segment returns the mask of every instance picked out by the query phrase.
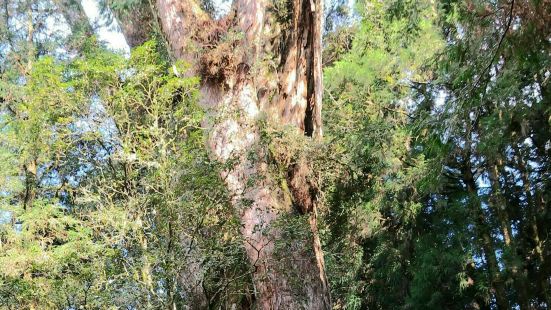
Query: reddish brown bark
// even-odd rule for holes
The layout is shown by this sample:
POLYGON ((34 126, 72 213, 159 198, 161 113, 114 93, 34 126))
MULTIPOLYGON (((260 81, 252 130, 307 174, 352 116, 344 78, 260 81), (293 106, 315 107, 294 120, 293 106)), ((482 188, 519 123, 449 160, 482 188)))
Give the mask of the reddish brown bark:
POLYGON ((246 252, 253 269, 253 279, 259 309, 330 309, 330 302, 315 214, 316 194, 314 184, 307 180, 308 173, 301 170, 308 167, 289 167, 289 190, 282 186, 270 172, 267 149, 260 142, 259 118, 266 118, 268 123, 278 126, 291 125, 308 136, 321 136, 321 40, 322 0, 285 0, 286 14, 280 15, 272 0, 234 0, 231 14, 220 20, 213 20, 203 11, 195 0, 157 0, 158 19, 174 57, 192 63, 191 73, 202 75, 202 103, 212 117, 208 146, 215 158, 222 162, 232 161, 233 166, 222 173, 232 198, 236 213, 241 220, 246 252), (293 221, 293 217, 300 216, 296 209, 309 213, 309 222, 302 221, 305 234, 289 234, 284 226, 286 221, 293 221))

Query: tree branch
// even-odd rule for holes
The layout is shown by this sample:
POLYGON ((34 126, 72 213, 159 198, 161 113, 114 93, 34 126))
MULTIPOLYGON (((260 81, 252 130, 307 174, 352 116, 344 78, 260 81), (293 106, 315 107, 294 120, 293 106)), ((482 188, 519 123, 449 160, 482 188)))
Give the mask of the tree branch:
POLYGON ((172 53, 175 58, 185 60, 191 63, 195 62, 197 51, 197 46, 193 40, 193 34, 197 31, 205 31, 205 29, 197 29, 211 21, 210 15, 203 11, 197 0, 157 0, 156 3, 159 21, 162 30, 168 42, 172 53))
POLYGON ((509 30, 512 23, 513 17, 513 10, 515 2, 515 0, 511 0, 509 14, 507 23, 503 33, 499 41, 494 54, 493 55, 489 63, 488 64, 481 73, 474 84, 473 85, 473 89, 477 87, 484 75, 489 71, 496 59, 498 55, 505 38, 509 30))

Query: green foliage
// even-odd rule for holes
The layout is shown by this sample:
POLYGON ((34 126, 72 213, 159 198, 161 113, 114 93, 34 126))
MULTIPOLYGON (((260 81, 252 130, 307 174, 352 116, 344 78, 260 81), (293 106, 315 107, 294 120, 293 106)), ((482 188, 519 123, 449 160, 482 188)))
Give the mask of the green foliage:
MULTIPOLYGON (((246 158, 252 162, 265 161, 287 207, 293 200, 287 181, 290 167, 306 168, 301 173, 319 195, 316 212, 335 309, 545 309, 551 304, 550 224, 551 134, 549 12, 546 1, 489 1, 357 0, 352 15, 345 1, 335 0, 326 5, 325 52, 324 141, 313 141, 293 128, 270 123, 271 114, 257 121, 262 142, 250 149, 246 158)), ((254 307, 254 288, 239 232, 240 226, 219 173, 236 163, 229 159, 224 167, 212 161, 205 149, 204 122, 212 121, 198 104, 200 82, 198 77, 178 77, 175 72, 185 72, 188 64, 168 61, 166 46, 152 40, 134 49, 128 59, 102 48, 94 37, 82 38, 92 30, 76 19, 71 37, 47 32, 54 18, 77 16, 73 2, 63 14, 49 8, 51 3, 17 1, 0 12, 0 244, 0 309, 160 309, 254 307)), ((312 239, 307 216, 280 216, 273 227, 283 239, 273 246, 282 267, 314 254, 307 245, 312 239)), ((211 53, 203 54, 204 77, 225 78, 218 63, 222 56, 238 61, 240 35, 230 31, 211 53)), ((148 12, 150 3, 139 0, 100 1, 103 8, 111 7, 118 18, 148 12)), ((275 17, 287 22, 291 1, 277 0, 269 8, 275 17)), ((280 270, 300 296, 305 277, 290 270, 280 270)), ((257 72, 272 72, 276 65, 272 59, 251 64, 251 77, 257 72)), ((206 12, 217 14, 212 1, 201 1, 206 12)), ((266 180, 251 176, 248 186, 266 180)), ((150 24, 146 31, 161 31, 150 24)))
POLYGON ((385 4, 377 1, 357 4, 362 19, 355 34, 351 50, 332 66, 325 69, 326 96, 325 105, 326 138, 332 145, 332 152, 341 174, 328 189, 331 193, 329 203, 338 215, 330 215, 327 220, 332 228, 329 247, 337 253, 344 252, 329 259, 331 279, 335 279, 332 288, 342 299, 337 302, 345 308, 359 308, 371 299, 368 304, 383 308, 395 308, 404 297, 404 292, 395 288, 401 287, 409 275, 406 265, 411 259, 408 254, 411 241, 409 229, 415 222, 423 208, 422 201, 432 187, 430 161, 423 154, 413 150, 415 128, 410 122, 414 106, 411 97, 411 82, 425 81, 430 73, 421 69, 443 45, 434 22, 434 8, 427 3, 414 7, 423 18, 410 19, 410 13, 396 14, 395 2, 385 4), (342 235, 352 238, 342 242, 342 235))
MULTIPOLYGON (((44 201, 35 201, 32 207, 32 211, 26 212, 16 217, 22 224, 16 226, 15 230, 9 225, 2 225, 0 233, 2 237, 2 250, 0 256, 0 262, 3 268, 0 278, 0 286, 2 287, 1 300, 4 305, 33 305, 45 308, 54 308, 65 303, 66 298, 71 298, 78 302, 86 299, 88 295, 97 298, 103 294, 103 287, 108 279, 96 272, 105 268, 105 262, 114 256, 114 251, 103 244, 96 242, 93 232, 86 221, 70 215, 65 214, 61 206, 44 201)), ((98 301, 91 298, 90 304, 94 305, 98 301)))
MULTIPOLYGON (((21 84, 7 77, 3 81, 2 95, 13 99, 7 102, 3 116, 2 154, 10 168, 2 171, 2 209, 8 213, 2 223, 0 258, 3 266, 0 301, 5 305, 45 309, 73 307, 106 308, 132 305, 149 308, 183 305, 192 301, 181 298, 198 284, 213 304, 229 298, 228 291, 245 289, 243 273, 243 256, 236 222, 227 205, 228 200, 215 163, 210 161, 204 148, 203 111, 197 106, 198 78, 180 78, 174 75, 172 67, 163 59, 156 42, 148 42, 134 50, 129 60, 101 49, 92 38, 83 48, 83 56, 63 63, 46 56, 34 62, 30 73, 21 84), (193 264, 205 266, 205 275, 194 275, 193 264), (199 282, 188 283, 178 280, 187 273, 199 282), (241 280, 228 285, 236 277, 241 280)), ((177 70, 185 71, 185 63, 176 63, 177 70)))
MULTIPOLYGON (((542 25, 549 20, 548 16, 533 17, 528 11, 542 9, 541 3, 469 1, 441 1, 436 3, 419 1, 361 1, 355 6, 361 21, 354 30, 352 48, 325 70, 326 93, 324 109, 327 139, 331 145, 332 171, 326 177, 326 193, 330 211, 325 215, 328 269, 338 308, 427 309, 537 307, 549 303, 548 282, 531 271, 544 266, 545 259, 537 253, 545 247, 541 241, 549 229, 545 222, 549 213, 544 211, 548 173, 549 115, 547 75, 549 44, 543 39, 548 33, 542 25)), ((328 36, 328 49, 332 51, 332 37, 328 36)))

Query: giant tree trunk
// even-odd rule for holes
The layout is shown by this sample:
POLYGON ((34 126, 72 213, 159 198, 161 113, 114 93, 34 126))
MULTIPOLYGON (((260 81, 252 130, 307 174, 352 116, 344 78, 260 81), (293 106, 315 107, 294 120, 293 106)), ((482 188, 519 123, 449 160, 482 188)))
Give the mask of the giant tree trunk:
POLYGON ((234 0, 231 14, 220 20, 212 20, 194 0, 157 0, 158 19, 174 57, 192 63, 192 74, 199 74, 202 79, 202 104, 209 111, 211 120, 208 146, 215 158, 229 166, 222 174, 232 198, 232 203, 242 223, 241 231, 252 270, 256 297, 260 309, 330 309, 330 302, 320 243, 317 236, 315 215, 316 193, 308 179, 310 174, 308 162, 303 160, 289 167, 285 186, 271 174, 267 148, 261 144, 259 122, 261 116, 269 124, 292 126, 306 136, 317 137, 321 135, 321 30, 322 0, 234 0), (286 232, 285 221, 295 222, 300 213, 309 213, 310 226, 306 220, 292 229, 303 230, 309 234, 286 232))

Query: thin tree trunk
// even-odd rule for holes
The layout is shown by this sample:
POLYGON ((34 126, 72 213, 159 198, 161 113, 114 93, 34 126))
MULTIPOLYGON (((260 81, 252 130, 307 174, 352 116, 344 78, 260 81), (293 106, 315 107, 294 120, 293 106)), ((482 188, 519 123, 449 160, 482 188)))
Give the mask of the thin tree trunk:
POLYGON ((471 133, 477 128, 478 124, 467 122, 467 128, 465 150, 465 157, 462 168, 462 176, 465 183, 469 201, 468 205, 475 218, 475 230, 480 240, 482 240, 482 247, 487 265, 491 287, 499 310, 509 309, 509 302, 506 294, 506 290, 497 259, 494 241, 491 235, 491 229, 485 215, 479 200, 478 189, 472 170, 471 158, 473 143, 471 139, 471 133))
POLYGON ((33 160, 28 163, 24 165, 25 181, 25 191, 23 199, 23 206, 24 210, 29 210, 32 206, 34 200, 36 196, 36 181, 37 165, 35 160, 33 160))
POLYGON ((493 239, 491 235, 478 199, 477 187, 472 174, 471 169, 469 164, 466 164, 463 173, 463 177, 467 187, 467 191, 469 195, 469 200, 475 200, 469 203, 475 215, 476 230, 482 241, 482 246, 484 253, 485 259, 488 265, 488 271, 496 302, 498 309, 509 309, 509 305, 506 293, 505 285, 500 272, 493 239))
POLYGON ((492 191, 492 196, 489 202, 491 208, 499 218, 502 232, 504 237, 505 246, 509 249, 509 259, 505 258, 505 268, 509 270, 510 278, 514 284, 515 289, 517 293, 518 302, 521 309, 529 309, 529 299, 527 289, 526 273, 521 259, 518 259, 517 248, 517 242, 513 239, 510 219, 505 198, 502 193, 499 182, 499 160, 498 162, 490 166, 489 175, 492 191))
MULTIPOLYGON (((528 229, 532 239, 534 250, 539 261, 540 266, 545 266, 546 262, 546 258, 543 251, 544 247, 543 243, 540 237, 540 232, 538 214, 540 210, 537 199, 538 195, 538 190, 537 186, 534 186, 534 194, 532 194, 532 187, 530 179, 530 174, 527 168, 518 144, 513 143, 513 148, 515 153, 517 168, 520 174, 522 181, 527 204, 527 221, 529 226, 528 229)), ((540 284, 543 297, 549 305, 551 302, 551 286, 547 277, 540 277, 540 284)))
MULTIPOLYGON (((37 187, 37 173, 38 165, 36 157, 33 156, 33 158, 23 164, 23 171, 25 179, 25 191, 23 199, 23 206, 24 210, 29 210, 35 200, 37 187)), ((33 17, 34 13, 31 5, 29 5, 27 13, 28 17, 27 32, 27 65, 22 69, 21 74, 25 76, 31 73, 32 68, 35 56, 34 36, 35 28, 33 17)))
POLYGON ((494 212, 499 220, 501 229, 503 236, 505 244, 508 247, 512 246, 512 231, 508 214, 506 208, 506 204, 501 193, 499 182, 499 170, 497 164, 494 164, 489 167, 488 171, 489 175, 490 183, 492 190, 492 194, 489 200, 490 207, 494 212))

